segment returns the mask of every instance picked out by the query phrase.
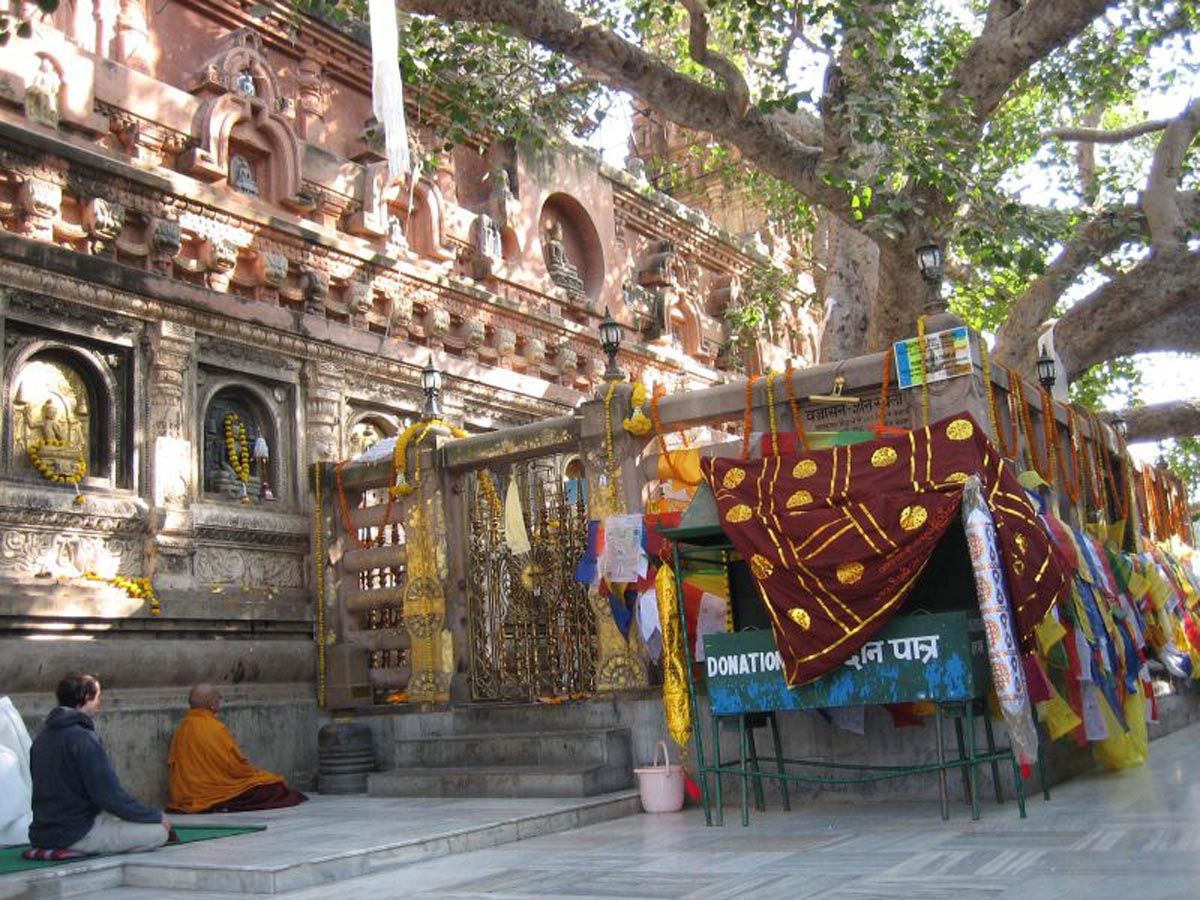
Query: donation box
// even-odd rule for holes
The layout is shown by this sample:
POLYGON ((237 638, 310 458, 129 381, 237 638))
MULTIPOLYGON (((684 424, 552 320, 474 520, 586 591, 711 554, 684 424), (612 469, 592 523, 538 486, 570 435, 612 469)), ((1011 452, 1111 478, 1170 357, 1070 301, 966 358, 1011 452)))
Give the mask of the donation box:
POLYGON ((898 615, 844 663, 814 681, 793 689, 787 686, 772 630, 709 634, 703 638, 705 678, 713 716, 780 710, 796 710, 920 701, 958 701, 984 696, 990 685, 989 666, 982 625, 977 614, 952 612, 933 614, 898 615))

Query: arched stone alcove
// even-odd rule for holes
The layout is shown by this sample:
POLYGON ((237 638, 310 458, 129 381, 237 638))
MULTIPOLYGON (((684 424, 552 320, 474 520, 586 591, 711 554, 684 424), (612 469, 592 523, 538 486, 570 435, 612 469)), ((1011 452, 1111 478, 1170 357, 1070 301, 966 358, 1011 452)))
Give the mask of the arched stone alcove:
POLYGON ((566 193, 552 193, 544 202, 539 218, 539 232, 543 257, 552 281, 572 294, 572 288, 568 285, 572 270, 581 282, 582 296, 593 303, 598 300, 602 289, 605 268, 601 241, 592 219, 579 201, 566 193))
POLYGON ((279 443, 279 432, 267 398, 248 384, 228 384, 215 391, 205 405, 202 420, 202 492, 209 499, 239 500, 245 497, 257 499, 264 473, 272 486, 278 486, 281 480, 279 468, 286 456, 279 443), (254 459, 255 444, 260 437, 266 442, 270 457, 265 465, 254 459))

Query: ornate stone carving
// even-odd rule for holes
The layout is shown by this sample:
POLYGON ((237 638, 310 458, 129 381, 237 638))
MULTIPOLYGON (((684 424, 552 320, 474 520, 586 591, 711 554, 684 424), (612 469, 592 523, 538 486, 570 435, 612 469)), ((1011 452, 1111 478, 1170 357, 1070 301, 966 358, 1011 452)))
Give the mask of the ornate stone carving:
POLYGON ((577 268, 569 260, 566 255, 562 224, 556 219, 550 221, 543 235, 543 246, 547 270, 552 282, 565 290, 570 300, 577 302, 585 298, 584 287, 577 268))
POLYGON ((545 342, 538 338, 528 338, 525 343, 524 352, 524 358, 532 368, 537 368, 544 362, 547 352, 545 342))
POLYGON ((502 327, 495 329, 494 335, 494 347, 500 360, 507 359, 515 354, 517 338, 515 333, 512 329, 502 327))
POLYGON ((271 290, 279 290, 285 282, 288 273, 289 263, 288 259, 282 252, 271 250, 259 251, 255 264, 255 271, 260 285, 271 290))
POLYGON ((208 270, 206 281, 210 288, 217 291, 225 291, 228 287, 233 271, 236 266, 238 258, 238 246, 228 239, 210 239, 204 242, 202 252, 202 259, 208 270))
POLYGON ((38 67, 26 89, 24 103, 26 117, 32 121, 51 128, 57 128, 59 123, 60 105, 60 94, 62 79, 54 62, 50 57, 43 54, 38 56, 38 67))
POLYGON ((300 287, 304 302, 304 312, 315 315, 323 315, 329 291, 329 279, 326 273, 310 265, 303 265, 300 270, 300 287))
POLYGON ((407 328, 411 323, 414 315, 413 300, 411 294, 399 285, 394 285, 389 290, 389 296, 391 300, 391 322, 393 327, 407 332, 407 328))
POLYGON ((406 254, 409 249, 409 245, 406 237, 401 219, 395 215, 390 215, 388 219, 387 230, 385 242, 385 250, 389 256, 398 257, 406 254))
POLYGON ((18 192, 18 199, 22 213, 22 231, 25 236, 44 241, 52 241, 54 223, 60 211, 62 199, 62 190, 59 185, 39 178, 27 178, 21 185, 18 192))
POLYGON ((433 307, 426 311, 424 318, 424 329, 431 348, 441 350, 443 339, 449 334, 451 323, 451 317, 449 311, 440 307, 433 307))
POLYGON ((201 545, 196 551, 195 562, 195 578, 201 584, 236 585, 252 588, 274 587, 279 588, 296 588, 304 586, 304 569, 301 555, 241 548, 215 547, 201 545))
POLYGON ((87 464, 91 414, 88 402, 88 392, 83 380, 73 367, 56 361, 34 360, 21 370, 12 404, 14 432, 14 446, 25 457, 21 462, 39 469, 45 475, 72 477, 81 461, 87 464))
POLYGON ((308 437, 308 463, 336 459, 341 444, 338 433, 345 371, 342 367, 332 363, 311 361, 304 365, 303 373, 305 385, 306 433, 308 437))
POLYGON ((150 241, 151 263, 155 270, 168 275, 172 273, 174 259, 181 253, 182 245, 182 235, 179 223, 168 219, 159 219, 154 222, 150 229, 151 235, 150 241))
POLYGON ((118 535, 111 532, 111 527, 97 533, 95 527, 101 524, 96 517, 76 515, 69 512, 57 512, 24 510, 20 522, 4 523, 0 530, 0 573, 11 576, 34 576, 47 572, 64 575, 77 575, 89 569, 98 569, 97 561, 102 561, 115 571, 139 572, 143 565, 143 541, 135 534, 118 535))
POLYGON ((467 351, 474 358, 478 358, 478 350, 483 344, 486 334, 486 325, 481 319, 473 317, 464 321, 461 327, 461 334, 467 351))
POLYGON ((519 206, 511 188, 509 173, 505 167, 498 165, 492 167, 487 176, 489 184, 489 192, 486 211, 501 232, 514 227, 519 206))
POLYGON ((152 330, 150 336, 150 388, 148 392, 149 408, 147 431, 150 435, 184 439, 185 380, 191 366, 195 344, 195 333, 193 328, 162 322, 152 330))
POLYGON ((372 309, 373 303, 373 291, 369 283, 361 281, 353 281, 346 286, 345 293, 345 302, 351 314, 358 316, 364 315, 372 309))
POLYGON ((259 186, 253 165, 245 156, 235 154, 230 157, 229 185, 235 190, 246 195, 259 197, 259 186))
POLYGON ((83 212, 83 223, 89 234, 89 249, 94 255, 106 252, 119 235, 124 225, 125 217, 125 207, 120 203, 97 197, 89 201, 83 212))
POLYGON ((502 235, 496 223, 488 214, 480 214, 472 223, 470 232, 473 253, 472 262, 472 275, 479 280, 488 277, 503 260, 502 235))
POLYGON ((328 86, 323 78, 320 62, 306 57, 299 62, 297 81, 298 100, 297 105, 298 131, 301 137, 311 143, 321 143, 325 135, 325 118, 328 99, 328 86))
POLYGON ((554 364, 556 369, 561 375, 573 378, 577 370, 578 364, 578 354, 574 349, 569 346, 564 344, 559 346, 555 354, 554 364))
POLYGON ((144 0, 120 0, 120 11, 117 18, 116 57, 118 61, 131 68, 144 72, 149 72, 149 56, 151 49, 144 0))

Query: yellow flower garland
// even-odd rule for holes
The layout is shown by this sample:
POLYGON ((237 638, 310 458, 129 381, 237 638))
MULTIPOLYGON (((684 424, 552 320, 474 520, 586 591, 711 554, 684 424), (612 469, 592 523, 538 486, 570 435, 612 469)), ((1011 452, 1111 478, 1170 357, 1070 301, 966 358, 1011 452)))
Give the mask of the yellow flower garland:
POLYGON ((151 579, 147 577, 131 578, 119 575, 108 579, 90 570, 84 572, 82 577, 87 580, 104 582, 125 591, 127 595, 133 598, 147 601, 149 605, 149 611, 151 615, 159 615, 161 611, 161 603, 152 584, 151 579))
POLYGON ((244 484, 248 482, 250 475, 250 451, 246 426, 235 412, 230 412, 225 415, 223 424, 227 457, 239 480, 244 484))
MULTIPOLYGON (((409 445, 414 442, 418 448, 435 426, 440 426, 450 432, 455 439, 468 438, 469 432, 441 419, 414 422, 397 438, 393 453, 393 483, 389 488, 389 494, 395 498, 406 496, 414 492, 421 481, 420 459, 418 455, 416 466, 411 483, 407 477, 407 453, 409 445)), ((481 491, 494 514, 499 515, 502 507, 491 477, 485 472, 481 472, 478 479, 481 491)))
POLYGON ((72 471, 69 475, 58 473, 47 461, 43 459, 40 452, 42 447, 53 447, 60 448, 69 446, 68 442, 64 440, 46 439, 38 443, 29 445, 27 449, 28 456, 35 469, 46 479, 53 482, 75 486, 86 476, 88 468, 86 459, 82 450, 78 455, 72 471))
POLYGON ((623 420, 622 425, 625 431, 635 436, 641 436, 647 434, 654 425, 643 409, 647 396, 646 386, 640 382, 635 382, 630 400, 631 414, 623 420))

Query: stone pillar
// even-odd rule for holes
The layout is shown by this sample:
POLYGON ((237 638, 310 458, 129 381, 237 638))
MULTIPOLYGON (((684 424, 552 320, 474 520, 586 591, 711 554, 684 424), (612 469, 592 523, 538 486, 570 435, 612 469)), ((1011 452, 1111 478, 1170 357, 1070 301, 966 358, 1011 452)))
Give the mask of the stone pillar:
POLYGON ((165 321, 153 324, 149 339, 150 379, 146 428, 148 456, 148 479, 152 507, 146 553, 148 573, 160 589, 191 587, 195 546, 190 505, 195 467, 193 379, 196 338, 194 328, 165 321))
POLYGON ((342 386, 345 380, 344 368, 332 362, 310 360, 304 364, 303 375, 305 387, 305 432, 307 436, 306 465, 339 459, 342 455, 342 442, 340 432, 342 397, 342 386))
POLYGON ((96 36, 95 53, 102 58, 111 58, 112 52, 112 45, 116 35, 116 26, 120 11, 120 0, 94 0, 93 10, 96 26, 95 32, 96 36))

